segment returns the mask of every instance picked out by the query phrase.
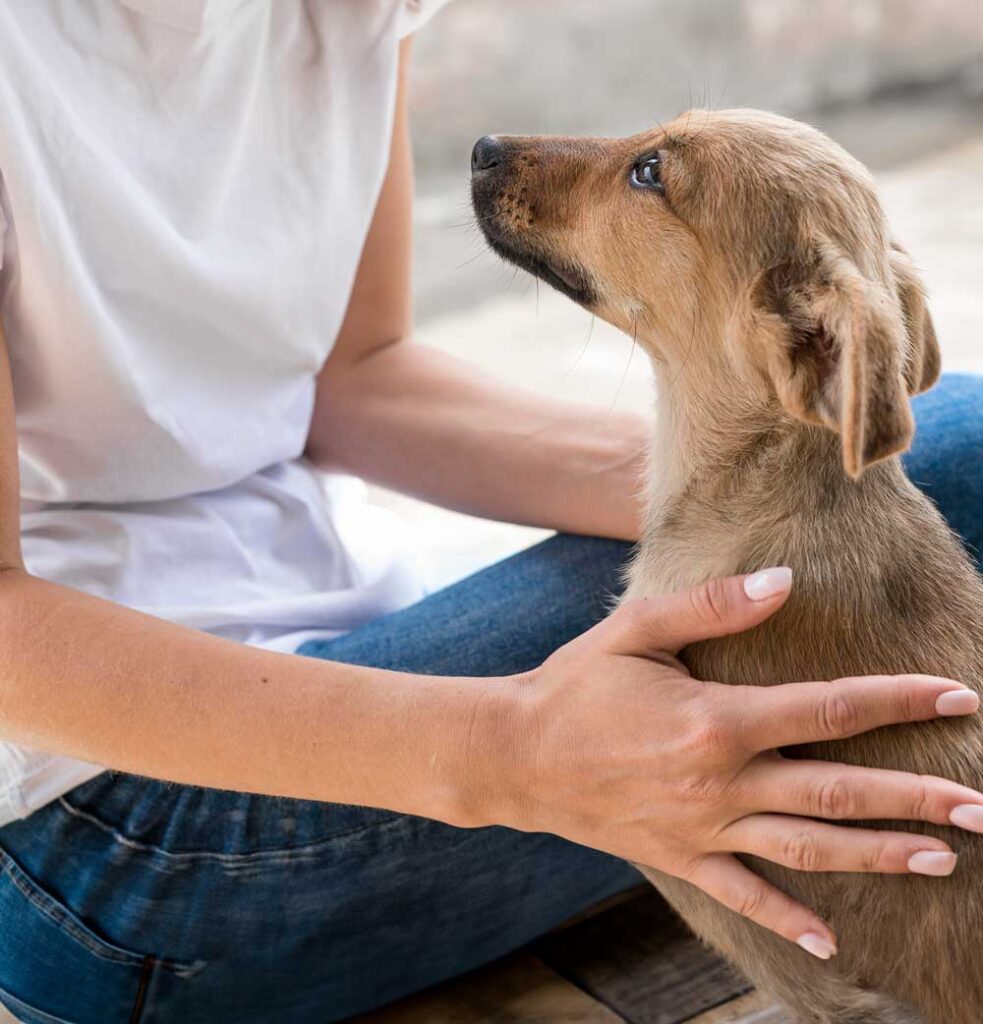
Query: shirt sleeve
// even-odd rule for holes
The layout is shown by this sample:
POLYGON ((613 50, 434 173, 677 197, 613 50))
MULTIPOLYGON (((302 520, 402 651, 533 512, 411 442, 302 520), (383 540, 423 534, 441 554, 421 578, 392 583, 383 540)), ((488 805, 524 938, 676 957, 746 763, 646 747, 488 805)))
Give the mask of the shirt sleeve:
POLYGON ((429 21, 435 13, 447 4, 450 0, 400 0, 401 8, 399 24, 399 37, 403 38, 415 32, 429 21))

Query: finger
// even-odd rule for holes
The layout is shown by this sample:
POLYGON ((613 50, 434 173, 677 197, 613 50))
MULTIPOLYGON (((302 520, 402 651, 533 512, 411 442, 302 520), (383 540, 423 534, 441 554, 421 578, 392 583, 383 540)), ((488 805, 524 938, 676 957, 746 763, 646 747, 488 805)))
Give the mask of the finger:
POLYGON ((689 643, 744 631, 760 623, 778 610, 788 597, 792 582, 792 570, 776 566, 751 575, 712 579, 694 588, 663 595, 626 601, 609 621, 618 628, 612 632, 617 653, 640 656, 653 656, 662 652, 674 654, 689 643))
POLYGON ((836 939, 834 934, 818 916, 754 873, 733 856, 728 854, 712 854, 702 858, 686 876, 687 880, 701 889, 721 904, 807 950, 810 954, 827 960, 836 953, 836 939))
POLYGON ((979 707, 979 698, 976 693, 956 681, 930 676, 900 675, 846 678, 828 682, 793 683, 761 688, 732 687, 733 701, 744 710, 747 722, 745 737, 758 751, 790 745, 845 738, 887 725, 976 713, 979 707))
POLYGON ((897 874, 950 875, 956 866, 956 856, 944 842, 935 838, 896 832, 885 832, 840 826, 777 814, 759 814, 744 818, 725 829, 716 839, 728 849, 754 855, 795 870, 809 872, 851 872, 897 874))
POLYGON ((741 774, 739 803, 751 810, 833 820, 896 820, 923 821, 942 825, 954 823, 951 816, 957 807, 977 806, 983 816, 983 794, 943 778, 896 771, 850 766, 820 761, 795 761, 776 758, 758 758, 741 774))

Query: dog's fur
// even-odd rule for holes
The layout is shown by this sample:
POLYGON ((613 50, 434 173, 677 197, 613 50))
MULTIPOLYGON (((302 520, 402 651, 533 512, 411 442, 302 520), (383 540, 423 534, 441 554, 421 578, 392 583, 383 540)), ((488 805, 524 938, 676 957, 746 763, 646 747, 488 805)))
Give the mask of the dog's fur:
MULTIPOLYGON (((695 677, 758 685, 876 673, 919 672, 955 678, 983 690, 983 586, 959 543, 930 501, 907 480, 898 458, 914 432, 908 397, 934 384, 941 360, 921 286, 908 255, 892 240, 868 171, 821 133, 796 122, 756 111, 692 112, 657 130, 627 139, 500 138, 498 166, 474 176, 473 197, 478 219, 492 247, 636 338, 655 363, 659 393, 647 527, 630 575, 630 595, 662 592, 772 565, 793 566, 796 581, 788 604, 768 622, 744 634, 691 646, 681 656, 695 677), (628 183, 635 161, 658 151, 664 195, 628 183)), ((745 857, 757 871, 828 919, 840 939, 840 955, 824 963, 717 903, 685 882, 649 871, 652 880, 694 928, 804 1024, 976 1024, 983 1019, 983 839, 945 826, 926 826, 960 853, 957 874, 946 880, 903 875, 808 873, 745 857)), ((975 717, 881 730, 790 754, 937 775, 983 789, 983 721, 975 717)), ((849 817, 842 793, 830 791, 828 817, 849 817)), ((796 836, 787 852, 805 869, 811 849, 796 836)))

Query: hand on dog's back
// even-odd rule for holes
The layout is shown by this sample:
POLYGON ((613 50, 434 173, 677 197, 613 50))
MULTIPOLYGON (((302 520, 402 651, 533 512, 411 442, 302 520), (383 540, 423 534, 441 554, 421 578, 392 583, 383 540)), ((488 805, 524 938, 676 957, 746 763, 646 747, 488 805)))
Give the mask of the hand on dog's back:
POLYGON ((510 702, 511 734, 537 738, 514 751, 493 820, 529 831, 549 831, 691 882, 720 902, 824 959, 836 952, 836 937, 819 917, 752 872, 734 854, 751 854, 798 870, 948 875, 955 869, 956 857, 941 839, 828 824, 814 819, 896 819, 947 823, 956 807, 983 806, 983 795, 955 783, 898 772, 783 759, 778 747, 845 738, 890 724, 975 713, 979 703, 976 694, 954 681, 925 676, 880 676, 759 688, 695 681, 674 657, 686 645, 751 629, 779 610, 790 593, 791 572, 776 568, 752 576, 715 580, 689 591, 627 602, 597 627, 555 653, 538 671, 514 679, 517 700, 510 702))

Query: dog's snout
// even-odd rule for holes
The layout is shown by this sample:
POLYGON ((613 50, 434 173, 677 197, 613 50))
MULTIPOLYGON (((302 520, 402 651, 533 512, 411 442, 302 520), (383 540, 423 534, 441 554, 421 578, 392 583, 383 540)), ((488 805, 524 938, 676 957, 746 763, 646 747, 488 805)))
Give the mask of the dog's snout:
POLYGON ((474 144, 471 156, 471 169, 473 173, 479 171, 488 170, 497 166, 503 162, 505 148, 503 144, 497 137, 485 135, 474 144))

